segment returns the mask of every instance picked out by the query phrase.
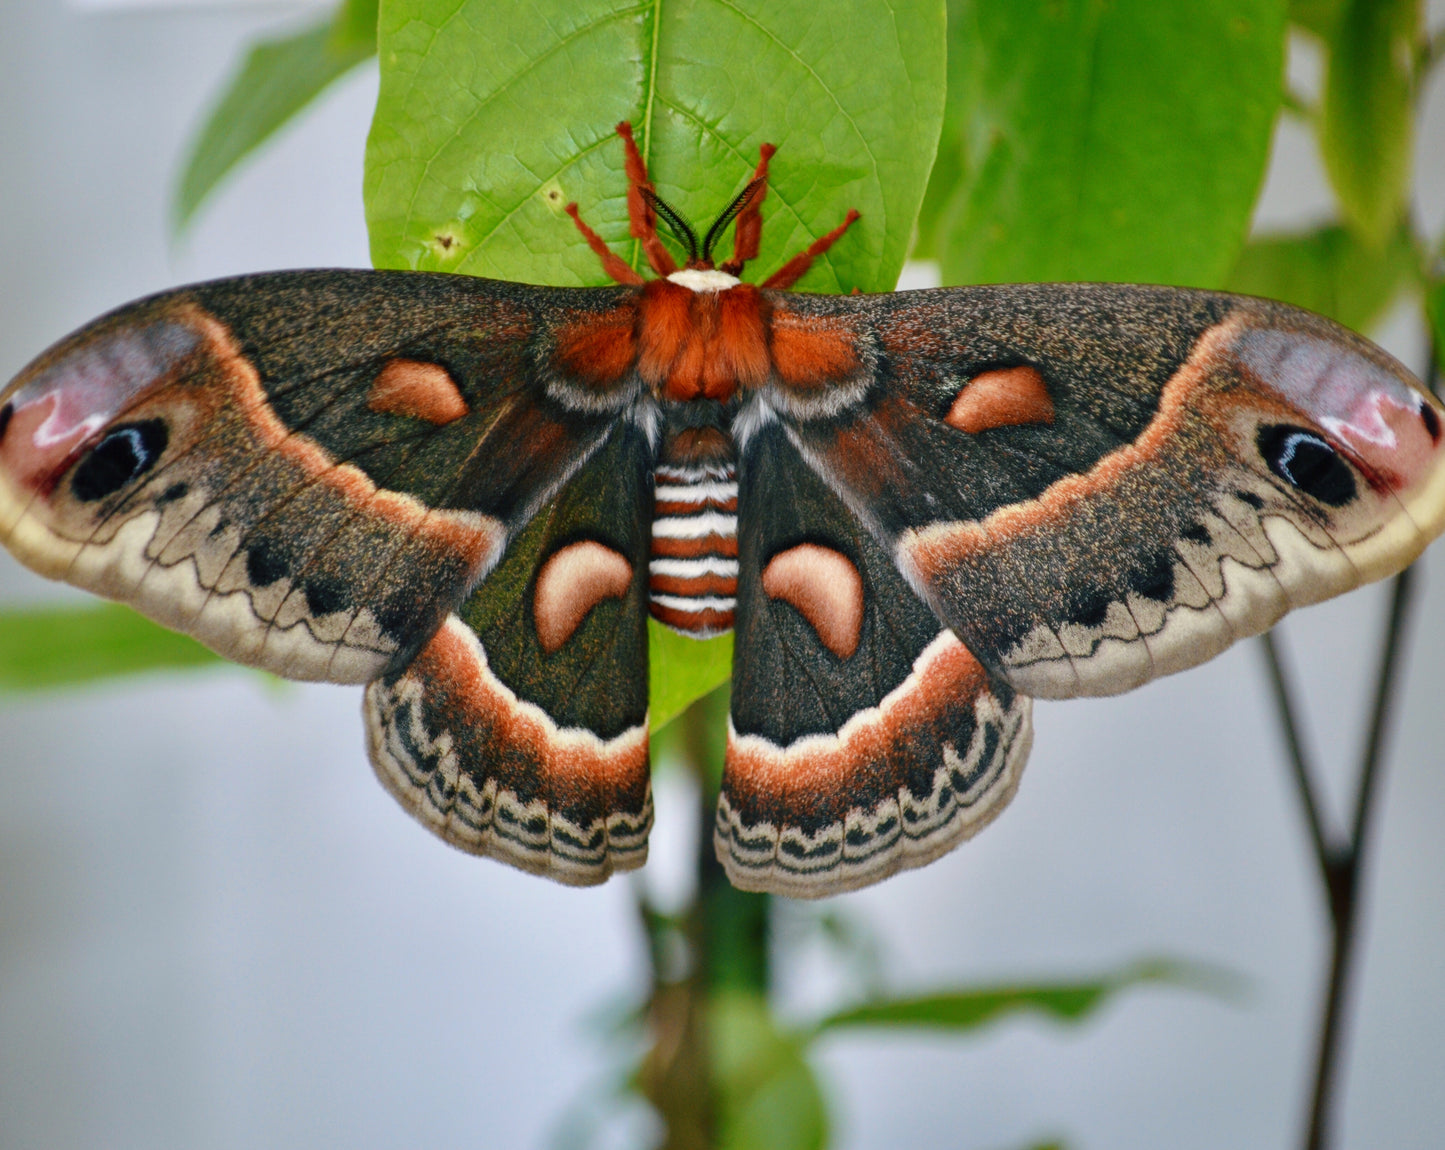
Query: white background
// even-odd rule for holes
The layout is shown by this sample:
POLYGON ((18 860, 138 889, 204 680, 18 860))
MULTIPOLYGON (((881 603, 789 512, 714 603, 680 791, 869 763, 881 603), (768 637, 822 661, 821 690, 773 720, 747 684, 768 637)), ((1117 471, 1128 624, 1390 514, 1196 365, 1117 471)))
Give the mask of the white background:
MULTIPOLYGON (((615 1072, 595 1019, 634 1000, 643 985, 643 953, 626 884, 573 892, 449 850, 406 818, 372 779, 363 754, 357 689, 286 686, 231 669, 0 700, 0 1146, 17 1147, 545 1146, 564 1109, 615 1072)), ((1166 954, 1223 963, 1251 980, 1242 1004, 1164 988, 1131 992, 1077 1030, 1019 1018, 968 1041, 908 1034, 830 1039, 818 1059, 844 1148, 945 1145, 1000 1150, 1053 1134, 1077 1148, 1294 1147, 1301 1137, 1326 959, 1325 908, 1253 644, 1116 700, 1038 705, 1036 749, 1017 800, 995 827, 939 863, 835 903, 878 935, 893 988, 1092 974, 1143 955, 1166 954)), ((366 264, 359 180, 375 73, 358 71, 228 185, 184 242, 168 238, 166 205, 184 143, 250 36, 285 19, 284 9, 97 12, 53 2, 6 2, 0 21, 0 379, 72 327, 129 298, 189 280, 274 267, 366 264)), ((1377 820, 1342 1112, 1347 1147, 1438 1148, 1445 1128, 1445 718, 1445 551, 1429 555, 1377 820)), ((1349 801, 1385 597, 1373 588, 1293 617, 1286 629, 1337 826, 1349 801)), ((1259 213, 1263 223, 1304 225, 1330 211, 1307 138, 1285 132, 1259 213)), ((781 953, 783 1011, 798 1019, 835 1004, 838 973, 814 948, 781 953)), ((686 887, 687 796, 664 784, 648 882, 665 894, 686 887)), ((1444 103, 1436 91, 1418 157, 1425 220, 1440 226, 1444 103)), ((11 604, 69 598, 0 555, 0 597, 11 604)), ((1422 342, 1403 311, 1383 334, 1391 349, 1419 368, 1422 342)))

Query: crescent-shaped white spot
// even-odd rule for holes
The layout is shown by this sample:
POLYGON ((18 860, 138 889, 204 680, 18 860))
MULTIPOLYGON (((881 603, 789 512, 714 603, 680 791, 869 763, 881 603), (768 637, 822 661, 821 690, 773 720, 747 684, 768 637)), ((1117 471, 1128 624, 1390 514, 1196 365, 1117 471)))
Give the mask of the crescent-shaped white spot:
POLYGON ((863 616, 863 588, 861 576, 852 562, 837 551, 809 542, 776 554, 762 574, 762 586, 768 596, 788 603, 798 610, 813 628, 824 646, 839 658, 850 658, 856 650, 863 616))
POLYGON ((534 599, 534 613, 539 641, 547 654, 555 653, 569 638, 594 607, 605 598, 621 598, 626 592, 633 575, 631 563, 620 552, 594 541, 581 541, 567 546, 554 553, 543 565, 537 577, 534 599))

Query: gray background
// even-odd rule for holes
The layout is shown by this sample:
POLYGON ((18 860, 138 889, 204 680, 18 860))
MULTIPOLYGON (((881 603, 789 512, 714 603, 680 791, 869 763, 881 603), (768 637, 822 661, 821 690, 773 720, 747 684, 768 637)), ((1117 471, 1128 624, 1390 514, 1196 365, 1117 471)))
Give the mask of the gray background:
MULTIPOLYGON (((619 1072, 597 1022, 641 992, 643 955, 626 884, 573 892, 449 850, 406 819, 372 779, 363 754, 357 689, 278 686, 242 670, 221 671, 0 700, 0 1146, 17 1147, 543 1146, 566 1109, 619 1072)), ((997 1150, 1060 1133, 1075 1147, 1294 1146, 1300 1136, 1326 952, 1323 900, 1264 689, 1259 650, 1248 644, 1201 668, 1115 700, 1038 705, 1036 750, 1015 804, 990 831, 940 862, 834 904, 877 933, 894 988, 1088 974, 1151 953, 1210 960, 1246 974, 1253 989, 1241 1004, 1163 988, 1130 993, 1078 1030, 1019 1018, 968 1041, 906 1035, 830 1039, 818 1059, 845 1148, 935 1145, 997 1150)), ((231 183, 182 244, 167 237, 165 206, 184 141, 246 40, 285 11, 87 13, 55 3, 3 0, 0 28, 0 379, 70 328, 123 300, 183 281, 267 268, 367 263, 359 183, 375 73, 358 72, 231 183)), ((1344 1146, 1438 1147, 1445 1127, 1445 781, 1441 690, 1445 682, 1445 558, 1430 554, 1382 797, 1344 1099, 1344 1146)), ((1285 630, 1337 824, 1349 800, 1384 596, 1371 588, 1293 617, 1285 630)), ((1282 130, 1259 222, 1302 227, 1331 210, 1308 138, 1282 130)), ((686 890, 689 795, 664 776, 653 859, 639 880, 674 902, 686 890)), ((835 1004, 845 980, 821 947, 804 945, 782 953, 782 1012, 799 1019, 835 1004)), ((1441 92, 1435 92, 1419 149, 1420 211, 1434 233, 1445 210, 1441 92)), ((0 555, 0 595, 7 604, 68 598, 0 555)), ((1419 368, 1424 345, 1406 307, 1380 333, 1391 350, 1419 368)), ((647 1128, 638 1114, 613 1134, 620 1145, 647 1128)))

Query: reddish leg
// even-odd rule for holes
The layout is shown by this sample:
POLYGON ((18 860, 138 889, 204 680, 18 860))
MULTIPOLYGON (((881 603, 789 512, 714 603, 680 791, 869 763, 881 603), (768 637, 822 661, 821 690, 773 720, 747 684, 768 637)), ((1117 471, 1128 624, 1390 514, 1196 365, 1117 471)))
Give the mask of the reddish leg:
POLYGON ((843 223, 824 236, 816 240, 803 252, 789 260, 786 264, 761 284, 763 288, 780 290, 789 288, 808 271, 815 259, 823 254, 837 242, 852 224, 860 218, 860 212, 850 208, 843 223))
POLYGON ((617 125, 616 131, 624 140, 626 151, 625 169, 629 181, 628 205, 632 236, 641 242, 649 264, 657 275, 665 277, 677 270, 677 265, 656 234, 656 213, 643 193, 643 189, 655 196, 656 192, 648 177, 645 164, 636 145, 630 123, 624 120, 617 125))
POLYGON ((735 276, 740 274, 746 262, 756 258, 758 254, 762 224, 760 206, 767 193, 766 180, 768 175, 769 161, 776 151, 775 145, 763 143, 760 148, 760 159, 752 179, 765 181, 738 216, 735 225, 735 240, 733 257, 720 266, 721 271, 735 276))
POLYGON ((641 284, 645 282, 642 276, 608 248, 606 244, 597 233, 581 219, 578 206, 575 202, 567 205, 565 209, 587 241, 592 250, 598 255, 607 274, 616 282, 626 284, 641 284))

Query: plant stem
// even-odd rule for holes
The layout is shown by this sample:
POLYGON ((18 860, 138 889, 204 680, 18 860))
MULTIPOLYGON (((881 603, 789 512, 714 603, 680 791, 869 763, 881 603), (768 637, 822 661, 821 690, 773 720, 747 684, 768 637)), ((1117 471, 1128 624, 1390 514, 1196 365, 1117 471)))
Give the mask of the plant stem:
POLYGON ((1261 636, 1275 702, 1288 750, 1297 789, 1324 883, 1329 886, 1331 860, 1335 852, 1329 844, 1311 782, 1311 774, 1296 718, 1291 685, 1278 651, 1273 630, 1261 636))
POLYGON ((1322 824, 1309 766, 1304 752, 1289 683, 1272 637, 1266 635, 1264 645, 1279 716, 1289 751, 1295 779, 1327 893, 1332 935, 1331 960, 1316 1060, 1313 1094, 1305 1150, 1323 1150, 1330 1145, 1331 1113, 1339 1076, 1340 1042, 1344 1026, 1350 970, 1361 903, 1361 883, 1380 778, 1380 769, 1390 718, 1400 657, 1413 588, 1413 568, 1407 568, 1393 580, 1390 613, 1377 676, 1370 727, 1363 755, 1358 796, 1350 839, 1343 845, 1331 846, 1322 824))
POLYGON ((639 1085, 667 1127, 663 1150, 709 1150, 717 1144, 720 1127, 718 1085, 714 1072, 709 1024, 710 1005, 719 989, 742 989, 766 996, 770 974, 768 938, 769 899, 732 888, 714 852, 712 834, 724 753, 722 733, 727 709, 727 693, 724 689, 696 702, 678 719, 682 725, 679 751, 699 787, 700 817, 696 893, 691 904, 667 925, 644 904, 641 908, 653 955, 653 982, 648 1014, 652 1045, 639 1074, 639 1085), (666 968, 664 930, 677 930, 688 954, 687 970, 681 978, 666 968))

